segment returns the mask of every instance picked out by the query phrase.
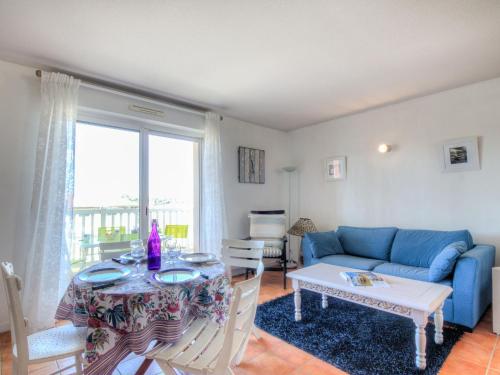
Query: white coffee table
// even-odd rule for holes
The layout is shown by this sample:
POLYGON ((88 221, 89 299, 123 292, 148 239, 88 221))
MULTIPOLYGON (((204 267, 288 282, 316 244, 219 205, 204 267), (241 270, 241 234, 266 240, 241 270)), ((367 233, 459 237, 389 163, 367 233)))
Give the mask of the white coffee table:
POLYGON ((322 308, 328 307, 327 295, 377 309, 408 318, 413 319, 416 327, 415 333, 416 353, 416 366, 420 369, 426 369, 426 341, 425 328, 427 324, 429 315, 434 313, 435 331, 434 341, 438 344, 443 344, 443 315, 442 308, 445 300, 453 291, 451 287, 443 285, 386 275, 381 275, 391 287, 386 288, 362 287, 353 287, 340 276, 340 272, 351 271, 360 271, 354 269, 321 263, 288 273, 287 277, 291 279, 294 290, 295 314, 295 320, 299 322, 302 318, 301 307, 301 289, 309 290, 320 293, 322 297, 322 308))

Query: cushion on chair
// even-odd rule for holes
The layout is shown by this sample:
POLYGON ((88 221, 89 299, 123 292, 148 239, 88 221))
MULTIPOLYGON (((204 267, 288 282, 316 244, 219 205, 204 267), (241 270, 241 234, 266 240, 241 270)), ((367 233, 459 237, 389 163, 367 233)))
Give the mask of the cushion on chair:
POLYGON ((429 275, 429 281, 436 282, 444 279, 451 274, 453 270, 458 257, 467 251, 467 246, 465 242, 461 241, 452 243, 447 246, 435 257, 430 266, 429 275))
POLYGON ((473 243, 471 235, 468 230, 451 231, 415 230, 404 229, 400 229, 395 236, 391 252, 391 262, 411 266, 429 268, 435 257, 448 245, 454 242, 463 241, 466 245, 468 250, 473 247, 473 243))
POLYGON ((334 230, 327 232, 321 232, 305 233, 304 237, 304 241, 307 241, 310 245, 311 251, 314 258, 321 258, 325 256, 339 254, 343 254, 344 251, 334 230))
MULTIPOLYGON (((70 324, 38 332, 28 336, 29 358, 30 361, 64 355, 70 355, 84 350, 87 328, 77 328, 70 324)), ((13 347, 13 354, 17 357, 17 348, 15 344, 13 347)))
POLYGON ((408 266, 395 263, 384 263, 373 268, 373 272, 395 276, 416 280, 424 281, 428 281, 429 275, 429 270, 428 268, 408 266))
POLYGON ((389 260, 390 255, 390 251, 394 237, 398 229, 394 227, 367 228, 343 226, 338 226, 337 235, 343 248, 345 253, 358 256, 383 260, 389 260))
POLYGON ((274 238, 269 238, 251 237, 251 240, 257 240, 264 241, 263 256, 266 258, 280 258, 282 255, 282 250, 284 246, 284 242, 282 238, 278 239, 274 238))
POLYGON ((312 258, 311 265, 319 263, 325 263, 340 266, 363 270, 372 270, 378 265, 383 263, 383 261, 379 260, 360 257, 344 254, 340 254, 336 255, 332 255, 323 257, 319 259, 315 258, 312 258))
POLYGON ((263 257, 268 258, 280 258, 282 255, 282 250, 281 248, 271 247, 264 247, 263 250, 263 257))

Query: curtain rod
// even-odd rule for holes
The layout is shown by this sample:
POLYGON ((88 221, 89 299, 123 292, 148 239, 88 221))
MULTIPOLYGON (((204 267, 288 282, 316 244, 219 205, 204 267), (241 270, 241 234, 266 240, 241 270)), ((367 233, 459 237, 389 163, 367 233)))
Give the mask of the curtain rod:
MULTIPOLYGON (((194 105, 178 100, 170 98, 122 85, 115 84, 104 81, 83 76, 76 75, 70 72, 62 71, 60 72, 62 73, 70 75, 81 80, 83 86, 109 92, 121 95, 135 98, 139 100, 143 100, 155 102, 160 105, 165 105, 179 110, 196 114, 202 115, 211 110, 206 108, 194 105)), ((36 77, 42 78, 42 70, 38 69, 35 72, 36 77)), ((224 118, 220 115, 221 120, 224 118)))

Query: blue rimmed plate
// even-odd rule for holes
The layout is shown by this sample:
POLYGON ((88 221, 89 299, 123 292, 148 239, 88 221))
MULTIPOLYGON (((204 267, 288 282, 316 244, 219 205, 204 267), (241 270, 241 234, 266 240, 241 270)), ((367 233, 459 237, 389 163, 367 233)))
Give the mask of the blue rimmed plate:
POLYGON ((159 271, 153 274, 153 278, 156 282, 164 284, 180 284, 191 281, 197 279, 201 275, 199 271, 191 268, 173 268, 159 271))
POLYGON ((215 255, 210 253, 184 253, 179 256, 179 259, 190 263, 196 264, 208 262, 212 262, 217 261, 217 259, 215 255))
POLYGON ((123 267, 108 267, 104 268, 96 269, 84 271, 79 274, 79 280, 89 283, 104 283, 113 282, 122 279, 126 277, 131 273, 130 269, 123 267))

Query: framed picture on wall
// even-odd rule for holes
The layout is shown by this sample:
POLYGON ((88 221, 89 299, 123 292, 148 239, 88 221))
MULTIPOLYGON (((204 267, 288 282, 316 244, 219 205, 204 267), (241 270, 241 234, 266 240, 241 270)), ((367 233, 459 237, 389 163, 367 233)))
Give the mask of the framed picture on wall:
POLYGON ((346 177, 346 156, 340 156, 338 157, 331 157, 326 159, 324 167, 325 169, 324 174, 325 172, 325 180, 328 181, 344 180, 346 177))
POLYGON ((445 142, 443 146, 444 162, 444 172, 459 172, 464 171, 479 170, 480 166, 478 146, 478 137, 468 137, 466 138, 456 139, 445 142))
POLYGON ((238 156, 239 170, 238 181, 241 183, 246 183, 265 184, 265 151, 257 149, 240 146, 238 149, 238 156))

